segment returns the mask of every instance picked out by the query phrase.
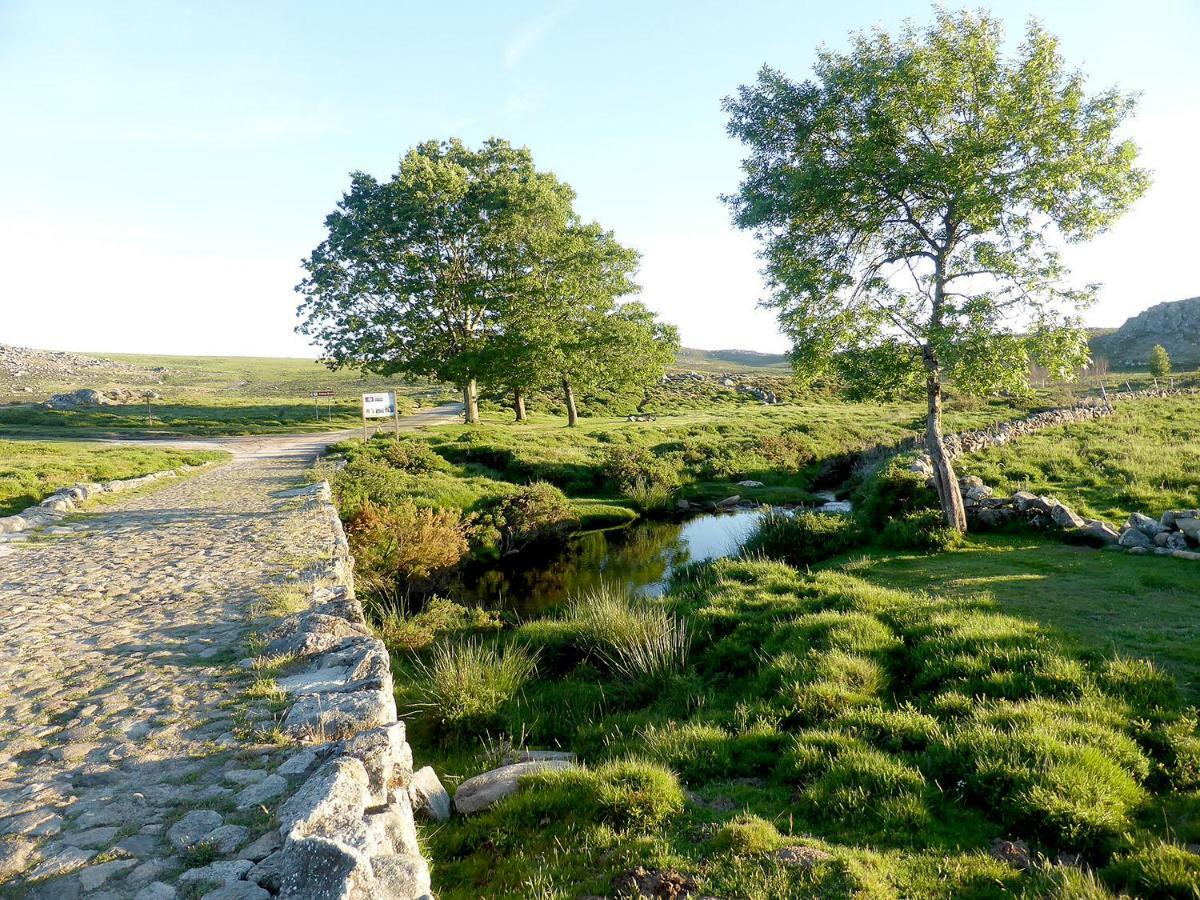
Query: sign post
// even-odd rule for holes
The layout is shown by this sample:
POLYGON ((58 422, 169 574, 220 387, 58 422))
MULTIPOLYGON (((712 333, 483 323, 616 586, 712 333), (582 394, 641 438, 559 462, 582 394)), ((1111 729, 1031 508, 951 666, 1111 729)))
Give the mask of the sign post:
POLYGON ((319 402, 319 398, 329 398, 330 412, 332 407, 332 400, 335 392, 330 390, 325 390, 321 391, 315 391, 311 392, 311 396, 314 400, 314 409, 316 421, 320 423, 319 402))
POLYGON ((367 420, 392 417, 396 415, 396 398, 394 392, 381 392, 377 393, 363 393, 362 399, 363 440, 367 441, 367 420))

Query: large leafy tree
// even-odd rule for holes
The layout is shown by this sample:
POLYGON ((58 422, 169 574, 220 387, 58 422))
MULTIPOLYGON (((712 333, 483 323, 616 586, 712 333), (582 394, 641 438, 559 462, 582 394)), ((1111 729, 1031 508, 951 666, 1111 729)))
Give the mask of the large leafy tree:
POLYGON ((729 199, 738 225, 758 233, 773 305, 792 340, 797 371, 810 374, 846 360, 843 373, 860 392, 884 392, 923 382, 928 404, 926 438, 943 510, 951 528, 966 529, 962 498, 942 439, 941 406, 945 379, 961 391, 1023 390, 1031 362, 1065 378, 1086 360, 1086 343, 1076 315, 1096 289, 1071 287, 1058 249, 1064 241, 1082 241, 1105 229, 1147 189, 1149 175, 1136 165, 1137 147, 1117 134, 1135 102, 1115 89, 1087 94, 1082 76, 1066 67, 1055 38, 1032 21, 1016 53, 1004 53, 1001 22, 987 14, 939 12, 930 27, 905 26, 896 37, 881 30, 853 35, 847 52, 819 51, 813 79, 798 83, 769 68, 725 102, 730 132, 749 147, 740 191, 729 199))
POLYGON ((402 159, 398 172, 386 182, 357 171, 336 211, 326 218, 328 236, 304 262, 308 275, 297 288, 304 296, 299 330, 320 344, 332 366, 353 366, 386 375, 398 373, 433 377, 462 387, 468 423, 478 421, 476 380, 501 348, 493 343, 522 302, 529 272, 541 262, 538 251, 570 226, 574 192, 551 173, 536 170, 530 152, 495 138, 474 150, 455 140, 419 144, 402 159))

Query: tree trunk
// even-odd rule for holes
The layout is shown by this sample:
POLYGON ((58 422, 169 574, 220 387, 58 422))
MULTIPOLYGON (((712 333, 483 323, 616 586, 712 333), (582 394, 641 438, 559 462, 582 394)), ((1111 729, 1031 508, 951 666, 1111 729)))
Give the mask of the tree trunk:
POLYGON ((479 417, 477 387, 475 379, 470 379, 464 387, 463 392, 466 424, 479 424, 479 417))
POLYGON ((515 389, 513 393, 513 407, 515 415, 515 421, 519 423, 527 421, 524 395, 520 389, 515 389))
POLYGON ((576 425, 578 420, 577 410, 572 386, 569 380, 564 378, 562 384, 564 392, 564 398, 567 408, 568 420, 568 424, 571 428, 576 425))
POLYGON ((926 354, 928 407, 925 448, 930 457, 941 507, 949 527, 960 532, 967 531, 967 521, 959 484, 944 443, 941 425, 941 409, 942 391, 940 368, 927 349, 926 354))

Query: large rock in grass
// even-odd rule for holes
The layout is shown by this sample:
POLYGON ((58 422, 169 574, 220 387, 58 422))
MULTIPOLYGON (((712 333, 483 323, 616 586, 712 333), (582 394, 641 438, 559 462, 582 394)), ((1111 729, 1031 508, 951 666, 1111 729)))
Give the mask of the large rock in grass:
POLYGON ((1138 512, 1135 512, 1130 515, 1128 522, 1129 526, 1137 529, 1147 536, 1153 539, 1158 534, 1168 530, 1167 526, 1160 523, 1160 521, 1138 512))
POLYGON ((1190 538, 1194 540, 1200 541, 1200 511, 1194 510, 1174 511, 1174 523, 1176 528, 1190 538))
POLYGON ((450 797, 432 767, 426 766, 414 773, 408 787, 413 811, 433 821, 444 822, 450 818, 450 797))
POLYGON ((1136 548, 1147 549, 1153 547, 1153 540, 1135 527, 1127 527, 1122 531, 1118 541, 1120 546, 1132 549, 1136 548))
POLYGON ((1098 520, 1085 520, 1084 525, 1073 532, 1085 542, 1094 546, 1117 546, 1121 535, 1108 523, 1098 520))
POLYGON ((1064 528, 1080 528, 1085 526, 1085 520, 1063 504, 1059 503, 1055 503, 1051 509, 1050 515, 1055 524, 1064 528))
POLYGON ((468 815, 485 809, 501 799, 516 792, 521 778, 534 773, 545 770, 573 768, 573 764, 565 760, 539 760, 502 766, 464 781, 454 794, 454 807, 460 814, 468 815))

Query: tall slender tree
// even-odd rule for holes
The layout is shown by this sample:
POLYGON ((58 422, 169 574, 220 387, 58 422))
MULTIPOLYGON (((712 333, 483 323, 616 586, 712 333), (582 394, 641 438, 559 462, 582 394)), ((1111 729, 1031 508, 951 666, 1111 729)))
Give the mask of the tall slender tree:
POLYGON ((847 369, 860 390, 868 391, 923 381, 927 400, 926 439, 946 520, 954 529, 966 529, 964 506, 942 436, 943 385, 948 377, 962 391, 1022 390, 1031 360, 1065 378, 1086 361, 1086 343, 1076 315, 1095 289, 1071 287, 1059 253, 1061 241, 1082 241, 1105 229, 1147 189, 1148 173, 1136 165, 1137 147, 1117 133, 1134 106, 1133 98, 1113 89, 1087 94, 1082 75, 1066 67, 1056 39, 1032 21, 1017 52, 1005 55, 1001 22, 986 13, 938 11, 930 27, 905 26, 895 38, 882 30, 853 35, 848 52, 819 51, 813 79, 797 84, 769 67, 725 103, 731 133, 749 147, 740 191, 729 198, 737 224, 759 235, 772 305, 793 342, 796 369, 807 375, 840 360, 870 360, 847 369))

